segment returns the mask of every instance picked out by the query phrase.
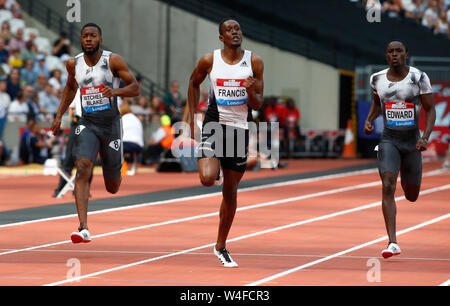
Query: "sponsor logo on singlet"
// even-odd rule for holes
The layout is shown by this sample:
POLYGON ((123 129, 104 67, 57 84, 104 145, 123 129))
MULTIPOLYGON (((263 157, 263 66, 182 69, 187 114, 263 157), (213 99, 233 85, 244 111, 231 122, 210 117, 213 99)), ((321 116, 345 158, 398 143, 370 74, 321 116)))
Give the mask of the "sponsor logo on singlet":
POLYGON ((403 102, 386 102, 385 109, 386 121, 387 127, 411 127, 415 125, 415 107, 413 103, 403 102))
POLYGON ((218 105, 229 106, 234 106, 246 104, 248 98, 246 90, 243 86, 245 79, 217 79, 216 82, 217 90, 217 94, 216 101, 218 105))
POLYGON ((85 87, 81 88, 82 104, 83 109, 85 113, 92 113, 107 110, 111 108, 111 106, 108 98, 104 98, 102 92, 103 86, 96 86, 94 87, 85 87))

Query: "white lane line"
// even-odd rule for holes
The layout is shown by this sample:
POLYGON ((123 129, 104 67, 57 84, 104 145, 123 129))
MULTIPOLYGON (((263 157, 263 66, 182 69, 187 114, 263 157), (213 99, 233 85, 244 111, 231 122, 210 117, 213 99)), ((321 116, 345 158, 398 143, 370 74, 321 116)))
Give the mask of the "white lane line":
MULTIPOLYGON (((378 185, 382 183, 377 181, 375 182, 367 183, 363 184, 330 190, 294 197, 251 205, 246 206, 236 209, 240 211, 276 205, 301 200, 332 194, 360 189, 378 185)), ((161 226, 185 222, 219 215, 219 211, 215 212, 182 218, 144 225, 106 233, 91 236, 92 239, 110 236, 138 230, 146 229, 161 226)), ((0 253, 0 256, 26 251, 69 243, 71 243, 71 240, 68 240, 59 242, 41 245, 0 253)))
POLYGON ((445 282, 439 285, 440 286, 450 286, 450 279, 445 282))
MULTIPOLYGON (((151 262, 195 251, 214 246, 216 242, 212 243, 161 256, 135 262, 96 272, 48 284, 43 286, 54 286, 72 282, 75 281, 108 273, 151 262)), ((319 217, 301 221, 282 226, 277 227, 261 231, 227 240, 227 243, 237 241, 248 238, 297 226, 317 221, 323 220, 337 216, 362 210, 381 205, 381 201, 374 203, 326 215, 319 217)), ((428 189, 421 192, 421 195, 428 194, 448 189, 450 188, 450 184, 442 186, 428 189)), ((397 197, 394 200, 399 201, 405 199, 405 196, 397 197)), ((387 236, 377 239, 381 241, 387 239, 387 236)), ((406 231, 404 230, 397 233, 397 235, 400 235, 406 231)), ((447 217, 450 216, 448 213, 447 217)))
MULTIPOLYGON (((248 284, 245 286, 255 286, 263 284, 273 280, 287 275, 304 269, 312 266, 335 258, 349 253, 368 246, 381 242, 389 238, 387 235, 382 237, 365 243, 343 251, 334 254, 318 260, 296 267, 285 271, 248 284)), ((445 215, 441 216, 397 232, 397 236, 426 226, 446 219, 450 217, 450 213, 445 215)))
MULTIPOLYGON (((361 170, 338 174, 328 175, 312 178, 292 180, 283 182, 265 184, 252 187, 239 188, 238 193, 242 192, 253 191, 262 189, 280 187, 297 184, 307 183, 331 179, 342 178, 350 176, 369 174, 377 172, 377 169, 369 169, 367 170, 361 170)), ((148 206, 162 205, 177 202, 181 202, 206 198, 210 197, 219 196, 223 193, 220 192, 215 192, 206 194, 182 197, 174 199, 157 201, 131 205, 120 207, 89 212, 88 215, 119 211, 148 206)), ((2 228, 28 224, 39 222, 50 221, 73 217, 77 217, 77 214, 69 214, 60 216, 45 218, 0 225, 0 228, 2 228)))
MULTIPOLYGON (((374 182, 368 183, 325 191, 305 195, 263 203, 246 206, 237 209, 237 211, 247 210, 257 208, 280 204, 300 200, 343 192, 380 185, 381 181, 376 181, 374 182)), ((203 218, 215 216, 219 214, 219 212, 214 212, 200 215, 171 220, 163 222, 156 223, 135 227, 125 229, 91 236, 92 239, 104 237, 139 230, 177 223, 185 222, 203 218)), ((58 242, 40 245, 22 249, 18 249, 0 253, 0 256, 43 248, 70 243, 71 243, 71 240, 67 240, 58 242)), ((424 176, 432 176, 440 174, 442 170, 434 170, 424 174, 424 176)), ((400 197, 402 200, 404 197, 400 197)))

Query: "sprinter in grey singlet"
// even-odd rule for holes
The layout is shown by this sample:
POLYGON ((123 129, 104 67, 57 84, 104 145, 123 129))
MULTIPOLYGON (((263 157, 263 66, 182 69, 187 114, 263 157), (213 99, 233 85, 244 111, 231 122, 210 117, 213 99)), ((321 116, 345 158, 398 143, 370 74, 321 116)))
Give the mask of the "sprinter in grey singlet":
POLYGON ((121 119, 117 103, 117 97, 133 97, 139 95, 139 86, 135 78, 128 68, 125 62, 119 55, 99 49, 102 42, 100 26, 89 22, 81 29, 81 45, 83 52, 66 62, 66 66, 68 73, 68 78, 57 115, 51 127, 54 133, 60 129, 61 118, 74 98, 78 88, 80 92, 82 117, 77 123, 75 130, 75 140, 73 152, 77 171, 75 185, 75 198, 80 225, 77 232, 71 234, 72 243, 91 242, 87 224, 87 212, 89 192, 89 180, 98 152, 102 160, 103 174, 106 190, 111 193, 116 193, 119 189, 121 182, 121 169, 123 161, 121 119), (121 78, 126 84, 122 89, 118 86, 121 78))
POLYGON ((412 202, 417 200, 420 189, 422 174, 422 158, 421 151, 426 150, 428 141, 434 125, 436 117, 430 80, 426 74, 416 68, 406 65, 408 54, 406 46, 401 41, 391 41, 386 48, 386 56, 389 68, 373 74, 370 78, 370 84, 373 90, 373 102, 365 123, 365 134, 371 134, 374 128, 371 123, 382 113, 384 121, 384 130, 378 146, 378 166, 382 184, 382 208, 389 240, 388 247, 382 251, 382 257, 387 258, 401 253, 396 240, 396 205, 394 197, 399 171, 401 176, 401 185, 405 193, 405 198, 412 202), (426 124, 424 132, 420 137, 419 122, 419 114, 421 105, 426 114, 426 124))

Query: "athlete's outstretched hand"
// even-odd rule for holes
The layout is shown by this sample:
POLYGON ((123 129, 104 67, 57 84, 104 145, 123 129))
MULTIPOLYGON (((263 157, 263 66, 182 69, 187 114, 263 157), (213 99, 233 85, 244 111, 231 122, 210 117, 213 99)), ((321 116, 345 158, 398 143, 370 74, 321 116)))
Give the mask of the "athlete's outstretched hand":
POLYGON ((113 89, 103 83, 101 84, 102 88, 102 92, 104 97, 109 98, 113 97, 114 96, 113 89))
POLYGON ((364 131, 364 133, 367 135, 371 135, 374 129, 374 127, 371 122, 370 123, 367 119, 365 122, 364 131))
POLYGON ((255 91, 255 87, 257 86, 254 86, 257 80, 251 76, 249 76, 243 83, 243 85, 246 89, 247 93, 250 93, 250 91, 255 91))
POLYGON ((425 151, 427 148, 427 141, 422 138, 418 138, 420 139, 417 141, 416 147, 417 151, 422 152, 420 151, 425 151))

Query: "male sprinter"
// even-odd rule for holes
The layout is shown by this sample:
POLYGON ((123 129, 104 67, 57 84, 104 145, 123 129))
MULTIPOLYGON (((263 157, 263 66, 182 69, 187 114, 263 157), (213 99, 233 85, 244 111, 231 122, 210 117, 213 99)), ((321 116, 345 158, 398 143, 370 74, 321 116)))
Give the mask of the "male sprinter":
POLYGON ((192 138, 194 129, 194 116, 198 106, 200 95, 200 85, 209 74, 211 86, 209 93, 208 108, 202 125, 202 141, 199 145, 198 150, 199 158, 198 162, 200 181, 205 186, 212 186, 220 177, 223 170, 223 197, 220 209, 220 218, 217 241, 213 252, 221 261, 225 267, 237 267, 237 263, 232 259, 226 248, 226 240, 233 221, 237 206, 237 193, 238 185, 246 169, 248 149, 248 122, 251 118, 251 109, 259 110, 263 103, 263 73, 264 67, 262 59, 250 51, 241 49, 242 37, 242 31, 238 22, 228 18, 219 24, 219 39, 223 44, 223 49, 218 49, 202 57, 191 75, 188 92, 189 121, 192 138))
POLYGON ((77 232, 72 232, 71 239, 73 243, 90 242, 91 238, 88 230, 87 217, 89 190, 89 180, 98 152, 102 161, 103 174, 106 190, 113 194, 118 191, 121 183, 121 169, 123 161, 121 119, 117 103, 117 97, 133 97, 139 95, 139 86, 135 78, 128 68, 125 62, 120 56, 109 51, 101 50, 100 46, 102 42, 102 32, 99 26, 93 23, 88 23, 81 29, 81 45, 83 52, 67 61, 66 66, 68 73, 68 79, 63 93, 62 100, 52 127, 54 133, 59 130, 62 116, 74 98, 79 87, 81 92, 82 117, 78 121, 75 130, 75 140, 73 152, 77 171, 75 183, 75 198, 80 225, 77 232), (120 78, 127 85, 119 89, 120 78))
POLYGON ((386 56, 389 68, 373 74, 370 78, 370 83, 373 90, 373 102, 365 123, 365 134, 371 134, 374 128, 371 123, 382 113, 384 121, 384 130, 378 146, 378 167, 382 182, 382 209, 389 240, 388 247, 382 251, 382 257, 388 258, 394 255, 399 255, 401 251, 397 243, 396 234, 396 206, 394 195, 399 171, 401 175, 401 183, 406 199, 412 202, 416 201, 419 195, 422 175, 422 158, 421 151, 427 150, 427 143, 434 126, 436 116, 431 85, 426 73, 407 65, 408 51, 406 45, 399 41, 392 41, 387 45, 386 56), (420 137, 419 124, 419 113, 421 104, 426 114, 424 134, 420 137))

